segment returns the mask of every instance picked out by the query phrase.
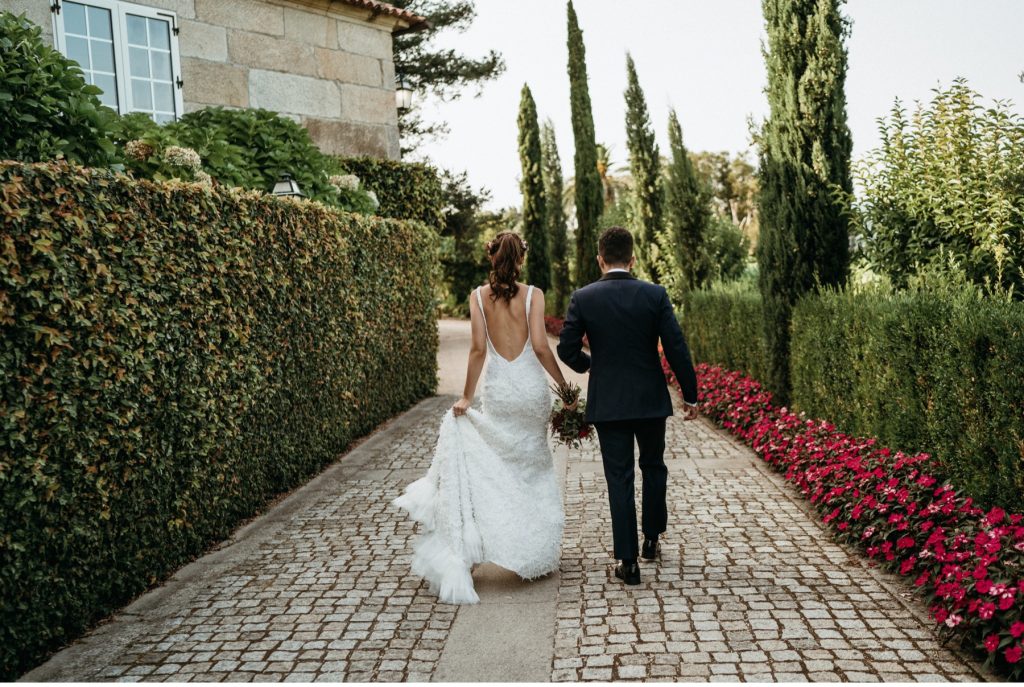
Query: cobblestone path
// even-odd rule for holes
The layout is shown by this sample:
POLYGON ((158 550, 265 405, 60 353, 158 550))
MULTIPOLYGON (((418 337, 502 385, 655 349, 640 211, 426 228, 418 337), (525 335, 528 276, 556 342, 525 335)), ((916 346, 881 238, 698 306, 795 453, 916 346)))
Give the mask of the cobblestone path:
MULTIPOLYGON (((918 601, 901 582, 870 569, 831 540, 792 489, 758 463, 750 451, 704 421, 669 421, 670 521, 660 564, 642 565, 643 585, 627 589, 610 576, 610 529, 601 464, 595 445, 571 456, 565 476, 567 523, 560 575, 503 593, 511 618, 549 618, 547 627, 468 622, 487 605, 459 608, 439 604, 409 569, 409 548, 415 529, 388 502, 428 466, 439 420, 451 397, 430 398, 386 427, 212 553, 195 562, 29 674, 28 680, 213 681, 426 681, 433 679, 494 679, 485 669, 488 646, 508 661, 518 636, 540 637, 550 651, 531 654, 551 680, 826 681, 986 680, 973 662, 938 643, 918 601), (538 608, 550 603, 552 614, 515 615, 518 592, 538 608)), ((504 666, 501 679, 517 680, 516 666, 504 666)))

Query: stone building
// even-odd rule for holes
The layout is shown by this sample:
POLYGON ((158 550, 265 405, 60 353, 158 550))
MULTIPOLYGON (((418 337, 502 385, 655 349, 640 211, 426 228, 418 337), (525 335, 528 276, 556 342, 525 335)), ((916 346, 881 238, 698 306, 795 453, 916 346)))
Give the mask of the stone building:
POLYGON ((80 63, 87 80, 103 89, 102 101, 120 112, 145 111, 159 121, 170 121, 182 114, 210 105, 272 109, 305 125, 319 146, 329 153, 398 159, 399 149, 392 40, 394 34, 424 28, 425 19, 378 0, 35 0, 0 0, 0 9, 22 14, 41 26, 47 39, 66 55, 80 63))

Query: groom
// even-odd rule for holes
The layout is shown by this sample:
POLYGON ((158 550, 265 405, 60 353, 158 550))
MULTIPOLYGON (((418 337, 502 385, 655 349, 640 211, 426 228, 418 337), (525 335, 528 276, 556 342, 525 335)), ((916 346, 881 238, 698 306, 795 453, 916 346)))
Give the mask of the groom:
POLYGON ((603 278, 573 293, 557 349, 559 357, 577 373, 590 372, 585 419, 597 429, 609 495, 615 558, 621 561, 614 574, 628 585, 640 584, 638 554, 648 561, 658 558, 658 536, 666 530, 667 516, 666 498, 667 470, 664 460, 666 417, 674 413, 658 351, 659 338, 666 357, 682 387, 685 404, 684 419, 691 420, 697 416, 697 386, 689 352, 664 287, 637 279, 629 273, 635 263, 632 234, 622 227, 610 227, 600 236, 598 261, 603 278), (644 536, 643 551, 638 551, 636 512, 634 497, 634 438, 639 448, 639 463, 642 474, 642 529, 644 536), (582 351, 583 336, 588 336, 591 355, 582 351))

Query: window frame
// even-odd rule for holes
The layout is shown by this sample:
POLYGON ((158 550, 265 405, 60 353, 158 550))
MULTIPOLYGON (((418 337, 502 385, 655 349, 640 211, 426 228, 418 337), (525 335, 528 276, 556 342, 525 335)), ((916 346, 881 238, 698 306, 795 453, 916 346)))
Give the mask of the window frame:
MULTIPOLYGON (((174 120, 178 120, 184 114, 183 83, 181 72, 177 16, 174 12, 122 0, 72 0, 78 4, 103 9, 110 11, 113 44, 115 80, 117 87, 117 110, 121 115, 141 111, 152 116, 152 112, 132 109, 130 54, 127 35, 127 18, 128 14, 167 22, 170 49, 171 69, 171 81, 175 111, 174 120)), ((63 15, 63 3, 58 0, 51 6, 54 41, 59 52, 68 55, 63 15)))

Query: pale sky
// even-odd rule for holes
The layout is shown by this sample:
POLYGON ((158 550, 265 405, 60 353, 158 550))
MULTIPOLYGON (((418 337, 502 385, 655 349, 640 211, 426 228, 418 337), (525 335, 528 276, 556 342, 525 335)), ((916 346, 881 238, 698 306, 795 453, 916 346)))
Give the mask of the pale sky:
MULTIPOLYGON (((624 117, 625 53, 632 52, 662 152, 666 152, 668 108, 676 107, 688 149, 742 151, 749 147, 748 117, 762 118, 767 112, 761 44, 763 24, 759 0, 576 0, 575 5, 584 37, 597 140, 611 146, 613 164, 627 164, 624 117)), ((897 96, 907 103, 930 98, 930 90, 961 76, 990 103, 994 99, 1012 100, 1018 112, 1024 104, 1024 86, 1017 76, 1024 68, 1024 0, 849 0, 843 11, 853 20, 846 91, 855 158, 878 144, 876 119, 888 112, 897 96)), ((443 168, 468 172, 472 185, 490 188, 493 208, 520 204, 516 118, 522 83, 530 84, 541 120, 553 119, 565 175, 571 177, 573 151, 567 70, 566 9, 563 0, 476 0, 478 17, 468 32, 446 36, 440 43, 477 57, 492 47, 503 54, 508 68, 503 76, 485 85, 481 96, 447 103, 419 102, 428 119, 447 119, 452 131, 446 138, 423 146, 421 154, 443 168)))

